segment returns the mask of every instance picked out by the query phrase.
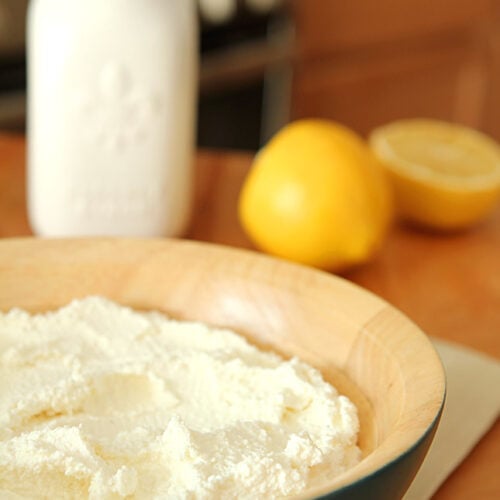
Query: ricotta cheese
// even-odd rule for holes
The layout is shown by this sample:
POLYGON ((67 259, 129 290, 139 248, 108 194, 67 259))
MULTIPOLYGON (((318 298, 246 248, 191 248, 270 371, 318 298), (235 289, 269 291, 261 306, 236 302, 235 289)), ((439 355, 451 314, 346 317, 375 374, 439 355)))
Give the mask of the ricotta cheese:
POLYGON ((98 499, 133 498, 208 499, 212 498, 269 499, 295 495, 326 477, 336 476, 360 461, 360 451, 356 445, 359 424, 355 406, 325 381, 317 370, 297 359, 284 360, 276 354, 258 350, 237 334, 198 323, 171 320, 157 312, 137 312, 98 296, 72 302, 58 311, 33 315, 18 309, 0 315, 0 498, 83 498, 98 499))

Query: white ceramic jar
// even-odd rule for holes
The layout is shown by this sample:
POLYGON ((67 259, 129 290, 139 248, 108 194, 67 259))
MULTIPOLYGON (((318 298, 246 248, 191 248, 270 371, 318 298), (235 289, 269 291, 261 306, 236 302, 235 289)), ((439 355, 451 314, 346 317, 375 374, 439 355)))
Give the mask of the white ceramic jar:
POLYGON ((189 222, 192 197, 192 167, 195 125, 198 55, 196 3, 192 0, 31 0, 28 19, 28 205, 31 225, 36 234, 43 236, 84 236, 88 235, 133 236, 180 236, 189 222))

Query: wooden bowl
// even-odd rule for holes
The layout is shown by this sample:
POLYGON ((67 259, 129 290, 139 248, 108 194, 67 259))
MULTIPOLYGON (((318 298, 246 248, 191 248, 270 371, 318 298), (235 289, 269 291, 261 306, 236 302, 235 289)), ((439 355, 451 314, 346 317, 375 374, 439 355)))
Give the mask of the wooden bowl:
POLYGON ((82 239, 64 240, 12 239, 0 241, 0 310, 21 307, 33 312, 54 309, 76 298, 99 294, 135 308, 162 310, 175 317, 196 320, 234 329, 258 346, 276 351, 287 357, 294 355, 320 369, 324 376, 352 399, 358 407, 361 421, 360 445, 364 458, 358 465, 334 480, 306 492, 301 498, 322 497, 341 499, 383 499, 400 498, 409 485, 424 457, 438 422, 444 399, 445 379, 441 363, 429 340, 412 322, 384 301, 345 280, 318 271, 249 252, 200 243, 177 240, 82 239))

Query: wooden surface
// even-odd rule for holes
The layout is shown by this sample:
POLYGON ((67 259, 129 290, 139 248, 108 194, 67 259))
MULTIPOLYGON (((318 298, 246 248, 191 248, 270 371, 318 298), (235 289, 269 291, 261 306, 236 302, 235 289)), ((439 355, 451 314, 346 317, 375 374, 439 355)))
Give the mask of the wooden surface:
POLYGON ((391 0, 351 0, 347 2, 340 0, 296 0, 292 5, 299 32, 299 48, 303 56, 316 57, 324 56, 336 51, 364 47, 375 47, 387 43, 408 40, 420 40, 424 37, 440 36, 470 26, 480 26, 491 13, 496 0, 455 0, 451 9, 449 0, 406 0, 402 3, 391 0))
POLYGON ((390 0, 307 0, 296 0, 293 4, 293 16, 296 27, 296 55, 294 62, 292 118, 321 117, 337 120, 366 135, 375 126, 400 118, 429 117, 459 122, 482 130, 500 140, 500 118, 497 92, 500 75, 500 3, 495 0, 408 0, 401 2, 390 0))
MULTIPOLYGON (((450 235, 435 235, 396 225, 379 255, 369 264, 346 273, 345 277, 373 291, 400 309, 430 335, 464 344, 500 359, 500 208, 486 221, 472 231, 450 235)), ((248 155, 217 152, 203 152, 198 156, 195 216, 188 237, 193 239, 215 242, 245 248, 251 247, 238 224, 235 207, 240 187, 251 161, 248 155)), ((438 500, 500 499, 500 425, 498 421, 493 428, 444 484, 434 497, 438 500)), ((23 137, 0 137, 0 237, 31 235, 27 220, 25 206, 25 145, 23 137)))

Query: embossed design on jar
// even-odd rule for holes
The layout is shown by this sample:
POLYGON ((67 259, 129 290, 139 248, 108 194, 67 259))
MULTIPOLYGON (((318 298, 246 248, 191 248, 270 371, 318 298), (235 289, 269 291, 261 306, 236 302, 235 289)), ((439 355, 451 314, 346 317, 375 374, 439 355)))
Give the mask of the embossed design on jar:
POLYGON ((88 87, 75 90, 70 97, 70 110, 82 124, 82 137, 93 145, 109 151, 118 152, 127 148, 145 141, 155 128, 163 106, 163 102, 160 93, 142 86, 138 80, 133 78, 131 74, 123 64, 113 61, 106 64, 97 75, 96 85, 92 88, 88 87))
POLYGON ((72 209, 77 215, 81 216, 98 217, 107 219, 111 219, 116 216, 144 216, 161 208, 166 195, 165 187, 155 186, 149 186, 142 189, 133 187, 129 188, 112 189, 96 184, 92 184, 87 186, 79 186, 74 188, 70 196, 72 209))

